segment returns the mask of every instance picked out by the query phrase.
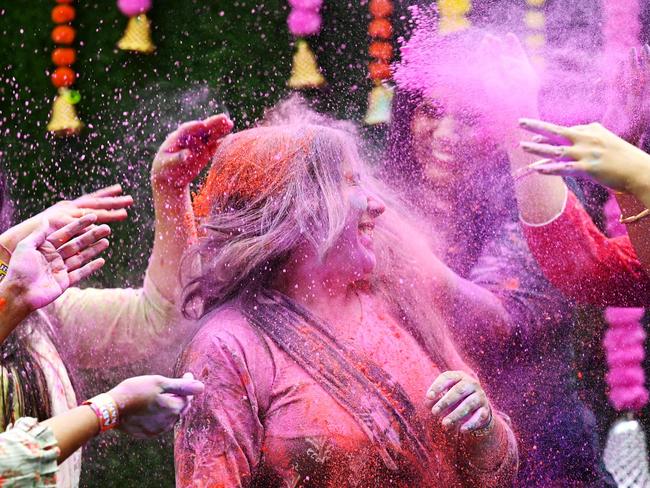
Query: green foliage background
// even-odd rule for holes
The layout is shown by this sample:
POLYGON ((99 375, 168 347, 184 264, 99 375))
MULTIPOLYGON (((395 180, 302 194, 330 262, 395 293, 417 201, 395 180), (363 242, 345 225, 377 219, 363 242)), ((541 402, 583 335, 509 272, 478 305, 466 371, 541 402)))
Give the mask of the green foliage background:
MULTIPOLYGON (((118 182, 137 199, 129 221, 115 226, 107 268, 92 284, 104 286, 140 285, 152 241, 152 216, 148 175, 149 164, 164 136, 181 122, 227 109, 240 129, 254 122, 264 110, 287 94, 286 83, 290 73, 293 40, 286 26, 287 0, 156 0, 150 14, 157 51, 148 57, 120 51, 114 48, 126 25, 126 18, 118 11, 115 0, 76 1, 78 62, 73 67, 80 74, 76 87, 83 95, 77 111, 87 127, 78 137, 57 139, 45 134, 55 90, 49 82, 52 25, 50 13, 54 0, 14 0, 0 4, 0 164, 12 181, 12 193, 16 206, 16 219, 25 218, 60 199, 118 182)), ((324 1, 322 34, 309 39, 329 84, 324 91, 307 93, 320 109, 358 120, 363 116, 370 84, 367 78, 367 1, 324 1)), ((82 482, 83 486, 173 486, 173 463, 170 435, 160 441, 142 442, 108 436, 86 448, 82 482)), ((115 381, 142 370, 137 365, 108 372, 85 373, 86 395, 94 394, 115 381)))

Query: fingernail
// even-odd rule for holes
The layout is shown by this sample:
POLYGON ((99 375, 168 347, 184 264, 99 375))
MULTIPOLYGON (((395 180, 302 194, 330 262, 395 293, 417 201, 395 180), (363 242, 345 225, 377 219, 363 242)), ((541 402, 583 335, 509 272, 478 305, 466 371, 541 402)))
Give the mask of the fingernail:
POLYGON ((426 393, 426 397, 430 399, 434 399, 435 397, 435 392, 431 391, 429 391, 426 393))

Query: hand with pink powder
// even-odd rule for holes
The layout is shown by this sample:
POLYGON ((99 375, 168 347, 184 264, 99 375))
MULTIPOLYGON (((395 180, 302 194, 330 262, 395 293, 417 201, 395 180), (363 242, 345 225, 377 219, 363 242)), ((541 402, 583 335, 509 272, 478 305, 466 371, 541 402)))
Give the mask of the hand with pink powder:
POLYGON ((580 126, 567 127, 536 120, 522 119, 520 125, 525 129, 538 135, 533 141, 523 141, 520 146, 527 152, 546 158, 530 165, 532 169, 542 174, 553 175, 587 177, 615 190, 633 195, 650 208, 650 156, 597 123, 580 126))
POLYGON ((505 137, 516 129, 518 119, 525 116, 534 118, 538 113, 538 98, 540 87, 539 76, 516 35, 509 32, 503 39, 490 34, 486 34, 479 48, 480 58, 492 61, 484 63, 484 70, 482 78, 483 88, 486 98, 483 103, 487 108, 491 127, 501 136, 505 137))
POLYGON ((603 118, 603 125, 622 137, 627 141, 635 145, 640 145, 642 138, 650 122, 650 48, 647 44, 640 49, 632 48, 627 59, 621 63, 618 73, 611 87, 611 99, 603 118))
POLYGON ((170 430, 190 406, 193 396, 201 393, 204 388, 203 383, 195 379, 191 373, 186 373, 181 379, 169 378, 154 375, 131 378, 124 381, 108 392, 118 405, 119 413, 119 429, 136 437, 152 437, 170 430))
POLYGON ((482 430, 487 434, 494 424, 490 403, 478 380, 463 371, 446 371, 439 375, 430 387, 426 395, 426 403, 435 417, 441 420, 441 424, 444 429, 456 431, 463 434, 475 433, 482 430))
POLYGON ((12 253, 18 243, 38 228, 44 218, 50 223, 53 230, 64 226, 87 214, 94 214, 96 218, 96 224, 105 224, 124 220, 128 217, 127 210, 133 203, 132 196, 122 195, 121 185, 116 184, 82 196, 72 200, 61 201, 48 208, 39 214, 15 226, 0 236, 0 243, 12 253))
POLYGON ((155 188, 185 188, 198 176, 200 172, 210 161, 221 139, 232 131, 233 124, 225 114, 219 114, 201 121, 191 121, 183 124, 175 131, 169 134, 159 149, 153 163, 151 174, 152 183, 155 188))

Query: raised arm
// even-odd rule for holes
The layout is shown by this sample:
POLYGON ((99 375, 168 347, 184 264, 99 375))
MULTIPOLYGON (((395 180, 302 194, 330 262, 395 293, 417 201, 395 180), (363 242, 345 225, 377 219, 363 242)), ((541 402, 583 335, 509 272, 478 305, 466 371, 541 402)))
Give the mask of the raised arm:
POLYGON ((139 359, 148 353, 177 342, 184 331, 175 325, 180 322, 176 304, 180 291, 180 266, 184 252, 194 241, 196 233, 190 198, 190 183, 209 162, 221 138, 231 130, 233 124, 225 115, 218 115, 205 120, 186 123, 167 137, 157 154, 153 164, 151 176, 155 211, 155 239, 142 289, 72 289, 56 302, 54 309, 65 337, 75 349, 82 364, 92 368, 105 363, 127 362, 139 359))

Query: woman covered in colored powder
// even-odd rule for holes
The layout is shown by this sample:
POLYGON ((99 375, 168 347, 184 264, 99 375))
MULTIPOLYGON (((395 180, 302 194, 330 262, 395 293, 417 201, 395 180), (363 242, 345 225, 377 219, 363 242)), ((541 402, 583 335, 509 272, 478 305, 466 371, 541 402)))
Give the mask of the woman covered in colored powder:
POLYGON ((202 326, 182 355, 179 368, 190 371, 207 386, 178 427, 175 448, 177 486, 300 486, 505 487, 511 484, 517 469, 517 445, 507 421, 491 404, 475 376, 456 351, 447 334, 445 301, 454 291, 452 273, 436 259, 416 225, 372 176, 357 149, 355 138, 340 126, 289 104, 275 113, 273 123, 226 137, 217 150, 211 172, 194 205, 206 235, 188 259, 189 276, 184 299, 185 311, 202 317, 202 326))
MULTIPOLYGON (((43 420, 66 412, 80 404, 70 375, 74 367, 106 368, 139 360, 159 349, 179 340, 184 332, 178 325, 180 319, 175 302, 179 293, 178 284, 179 263, 183 253, 193 238, 194 224, 184 216, 191 215, 189 184, 207 162, 217 142, 233 126, 225 116, 216 116, 201 122, 192 122, 182 126, 168 137, 155 158, 151 174, 156 216, 154 246, 142 289, 118 289, 70 288, 49 306, 30 315, 1 345, 0 398, 1 425, 2 429, 19 417, 28 416, 43 420)), ((121 188, 117 185, 72 201, 60 202, 39 215, 8 230, 10 203, 0 191, 0 213, 4 232, 0 236, 0 259, 11 266, 11 255, 17 244, 45 219, 60 226, 90 212, 96 216, 99 224, 126 219, 126 209, 132 202, 131 197, 121 196, 121 188)), ((65 488, 78 486, 82 452, 77 451, 58 467, 57 485, 65 488)), ((5 187, 4 178, 0 178, 2 191, 5 187)))
POLYGON ((530 98, 499 100, 488 90, 499 88, 499 78, 487 64, 500 64, 499 54, 506 46, 514 64, 506 76, 526 76, 532 72, 526 56, 512 36, 506 40, 510 47, 480 31, 460 33, 441 38, 435 32, 433 22, 425 12, 418 12, 418 26, 403 48, 404 58, 395 70, 397 89, 389 137, 389 149, 382 172, 427 219, 431 233, 438 238, 447 263, 459 273, 483 288, 484 295, 478 293, 453 303, 455 320, 450 323, 455 338, 477 365, 477 371, 497 403, 511 417, 520 443, 519 487, 605 486, 609 481, 600 463, 594 435, 595 417, 578 396, 574 379, 571 304, 547 281, 532 257, 517 221, 516 203, 507 160, 507 148, 517 145, 510 139, 509 126, 516 127, 517 115, 536 108, 536 92, 530 93, 530 98), (502 321, 484 320, 475 307, 481 301, 502 310, 502 321))

